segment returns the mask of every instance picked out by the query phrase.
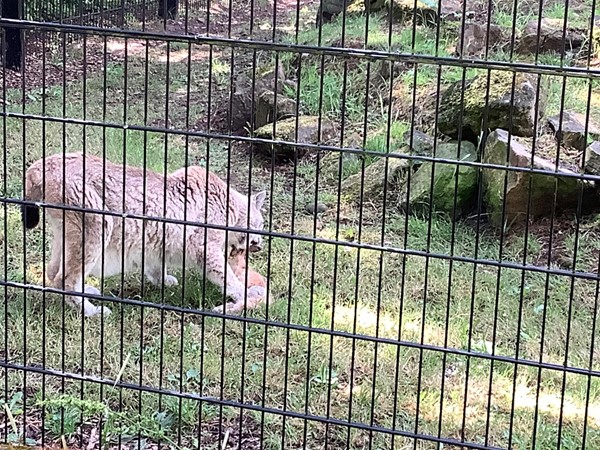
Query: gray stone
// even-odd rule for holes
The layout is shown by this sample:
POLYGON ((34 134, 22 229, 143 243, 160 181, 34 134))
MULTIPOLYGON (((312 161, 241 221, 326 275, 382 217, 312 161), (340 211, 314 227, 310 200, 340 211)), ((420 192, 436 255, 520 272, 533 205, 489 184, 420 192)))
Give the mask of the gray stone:
MULTIPOLYGON (((438 119, 438 127, 440 132, 449 136, 454 139, 458 138, 462 118, 462 139, 466 139, 476 142, 482 130, 483 121, 487 119, 487 129, 509 129, 513 135, 522 136, 533 136, 536 110, 537 80, 535 76, 523 73, 516 73, 513 93, 513 74, 509 72, 491 71, 488 88, 487 74, 480 75, 466 82, 463 90, 462 80, 453 83, 442 95, 438 119)), ((543 97, 539 102, 539 114, 542 114, 543 97)))
MULTIPOLYGON (((311 144, 316 144, 331 139, 335 132, 335 128, 333 124, 329 119, 316 116, 299 116, 281 120, 267 124, 259 128, 254 132, 257 138, 273 140, 311 144), (296 140, 296 120, 298 120, 297 141, 296 140), (320 135, 319 132, 319 122, 320 124, 320 135)), ((294 159, 294 156, 301 157, 305 155, 311 148, 280 143, 268 144, 256 143, 255 148, 261 152, 269 156, 274 156, 279 159, 294 159)))
MULTIPOLYGON (((431 210, 449 213, 455 218, 473 209, 477 191, 478 175, 477 167, 438 162, 424 162, 418 170, 410 178, 410 200, 407 200, 406 187, 401 203, 401 207, 409 212, 427 212, 431 210)), ((477 161, 477 152, 475 146, 468 141, 454 142, 439 144, 436 151, 436 157, 460 161, 477 161)))
POLYGON ((488 30, 488 24, 467 23, 464 27, 464 38, 460 35, 462 32, 462 26, 455 49, 457 56, 467 56, 482 55, 487 47, 489 52, 502 44, 503 36, 502 28, 491 23, 488 30), (489 41, 488 39, 489 32, 489 41))
POLYGON ((591 174, 596 175, 600 175, 600 141, 594 141, 588 146, 586 150, 585 167, 585 172, 591 174))
MULTIPOLYGON (((434 142, 434 138, 416 129, 412 131, 412 144, 411 141, 411 130, 406 131, 402 138, 404 144, 408 145, 412 150, 412 154, 420 156, 431 156, 433 153, 434 142)), ((416 163, 418 161, 413 161, 416 163)))
POLYGON ((312 215, 319 214, 326 212, 329 208, 324 204, 320 202, 316 202, 316 207, 314 202, 310 202, 306 205, 305 210, 307 213, 312 215))
POLYGON ((564 30, 564 21, 560 19, 543 18, 538 29, 538 20, 530 21, 527 25, 519 40, 516 51, 521 54, 531 54, 549 52, 564 54, 568 52, 578 52, 587 40, 588 33, 584 30, 568 27, 564 30), (563 30, 565 32, 563 37, 563 30))
POLYGON ((563 110, 562 119, 562 123, 560 114, 551 117, 547 120, 551 128, 555 133, 557 139, 562 145, 583 151, 586 147, 588 142, 588 136, 597 139, 600 137, 600 127, 592 121, 591 117, 588 118, 587 131, 588 135, 586 136, 586 115, 563 110))
POLYGON ((261 93, 256 101, 255 125, 256 129, 261 127, 276 120, 284 119, 295 116, 297 108, 296 101, 289 98, 282 94, 276 95, 274 91, 266 90, 261 93))
MULTIPOLYGON (((491 168, 483 168, 482 173, 482 184, 484 192, 484 200, 490 222, 495 226, 506 228, 526 220, 529 205, 529 218, 533 219, 552 213, 554 207, 554 211, 558 212, 564 209, 576 207, 580 184, 578 178, 540 174, 534 174, 525 172, 491 168), (503 207, 505 212, 504 223, 502 223, 502 217, 503 207), (506 194, 503 192, 506 179, 506 194)), ((532 167, 532 154, 528 149, 513 138, 509 141, 509 135, 507 131, 499 129, 489 135, 485 145, 482 161, 487 164, 506 165, 507 157, 509 166, 518 167, 532 167)), ((574 172, 560 167, 556 169, 555 164, 542 158, 535 156, 533 160, 533 168, 566 174, 574 174, 574 172)))
POLYGON ((269 68, 257 71, 255 79, 243 72, 236 77, 232 96, 231 113, 231 121, 233 130, 240 130, 246 127, 256 129, 275 119, 275 92, 277 92, 277 119, 295 115, 295 101, 288 99, 283 95, 283 86, 288 83, 283 68, 280 63, 277 68, 269 68))

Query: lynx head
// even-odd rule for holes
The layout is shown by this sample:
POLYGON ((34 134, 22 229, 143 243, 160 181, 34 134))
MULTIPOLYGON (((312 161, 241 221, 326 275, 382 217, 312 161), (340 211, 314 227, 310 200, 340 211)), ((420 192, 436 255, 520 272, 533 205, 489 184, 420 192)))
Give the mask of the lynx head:
MULTIPOLYGON (((261 211, 267 195, 266 191, 262 191, 256 194, 250 196, 250 207, 248 211, 249 219, 249 229, 252 230, 262 231, 264 227, 264 220, 261 211)), ((240 234, 238 238, 239 240, 236 246, 241 250, 246 250, 246 239, 248 239, 248 250, 251 252, 256 252, 261 250, 262 246, 262 235, 258 234, 254 234, 250 232, 249 234, 240 234)), ((238 225, 245 227, 248 225, 246 216, 242 220, 244 221, 238 225)))

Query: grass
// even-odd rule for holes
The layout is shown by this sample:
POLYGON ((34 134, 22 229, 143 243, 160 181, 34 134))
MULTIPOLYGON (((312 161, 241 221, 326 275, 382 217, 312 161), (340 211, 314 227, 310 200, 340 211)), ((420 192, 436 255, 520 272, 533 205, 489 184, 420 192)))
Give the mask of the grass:
MULTIPOLYGON (((220 141, 124 129, 7 118, 0 142, 8 151, 3 154, 2 197, 21 196, 22 168, 46 152, 73 151, 84 149, 116 161, 168 172, 189 161, 245 181, 252 170, 253 191, 272 186, 268 217, 272 230, 341 241, 339 245, 275 238, 250 264, 269 277, 274 300, 271 306, 248 313, 257 323, 201 316, 196 309, 220 304, 220 294, 192 273, 181 286, 160 291, 141 285, 138 276, 105 280, 104 293, 189 309, 183 312, 113 303, 109 319, 85 321, 63 305, 59 296, 7 287, 0 320, 5 358, 13 365, 42 366, 71 373, 182 393, 186 399, 86 380, 73 380, 10 368, 2 369, 1 405, 15 417, 16 429, 6 428, 5 440, 33 439, 20 428, 24 416, 45 430, 47 439, 59 441, 63 434, 72 445, 95 429, 105 444, 139 447, 159 441, 175 448, 222 448, 223 434, 215 429, 220 422, 233 431, 230 443, 235 443, 240 426, 244 436, 261 437, 264 448, 392 448, 392 438, 386 434, 298 420, 209 401, 215 399, 345 420, 502 447, 537 448, 591 449, 600 447, 600 382, 594 377, 485 359, 492 355, 600 370, 598 338, 589 332, 596 326, 596 282, 446 259, 450 256, 546 266, 549 230, 541 226, 500 239, 493 231, 467 222, 451 223, 445 216, 405 217, 390 204, 384 218, 378 205, 339 204, 336 182, 321 181, 315 195, 316 166, 309 158, 298 166, 295 181, 284 170, 272 172, 270 164, 250 163, 245 153, 220 141), (330 208, 315 221, 301 208, 316 197, 330 208), (351 241, 408 250, 408 255, 355 248, 351 241), (476 352, 473 356, 441 352, 445 348, 476 352), (414 344, 431 346, 420 351, 414 344)), ((187 129, 189 123, 202 130, 209 97, 214 105, 228 96, 229 56, 224 50, 215 50, 210 70, 206 48, 193 46, 191 79, 187 81, 187 49, 172 48, 167 76, 165 47, 153 48, 147 65, 143 54, 131 52, 127 62, 111 61, 105 72, 90 73, 82 80, 27 95, 15 90, 7 92, 7 110, 122 124, 187 129), (214 78, 214 91, 207 92, 209 70, 214 78), (187 84, 192 102, 187 108, 187 84)), ((12 282, 40 283, 49 242, 40 229, 24 234, 17 208, 11 206, 1 209, 0 273, 12 282)), ((348 69, 345 104, 340 95, 344 87, 343 66, 329 60, 323 78, 323 113, 336 120, 345 115, 349 124, 363 123, 367 82, 362 65, 348 69)), ((584 223, 578 239, 572 226, 555 237, 551 267, 596 272, 600 240, 594 220, 584 223)), ((368 100, 366 148, 384 153, 396 149, 409 125, 404 118, 393 117, 388 141, 386 109, 378 98, 368 100)), ((318 114, 321 77, 316 59, 306 58, 300 81, 301 110, 318 114)), ((588 88, 578 80, 568 80, 569 105, 579 110, 584 103, 578 96, 588 88)), ((435 35, 421 29, 416 52, 435 52, 435 35)), ((413 49, 407 31, 394 35, 394 49, 413 49)), ((364 28, 360 19, 351 19, 347 38, 359 39, 364 28)), ((549 90, 549 112, 556 108, 559 92, 554 81, 549 90)), ((324 40, 332 45, 338 23, 326 27, 324 40)), ((455 81, 461 73, 444 68, 443 83, 455 81)), ((412 448, 412 439, 395 437, 395 448, 412 448)), ((432 82, 426 69, 416 81, 422 87, 432 82)), ((386 22, 375 18, 369 22, 381 31, 386 22)), ((312 30, 300 37, 307 43, 316 37, 312 30)), ((352 159, 345 175, 360 167, 352 159)), ((422 440, 416 448, 439 448, 422 440)), ((371 45, 385 47, 383 37, 371 45)))
POLYGON ((530 2, 526 1, 519 4, 516 15, 514 9, 514 4, 512 1, 498 0, 494 2, 495 11, 493 15, 493 19, 494 23, 509 29, 513 27, 513 20, 515 20, 515 27, 517 31, 523 30, 529 21, 538 21, 539 15, 543 18, 564 20, 566 16, 568 25, 574 28, 587 29, 593 16, 593 2, 590 0, 583 0, 569 3, 569 9, 565 11, 566 7, 565 2, 548 2, 541 9, 537 1, 530 2))

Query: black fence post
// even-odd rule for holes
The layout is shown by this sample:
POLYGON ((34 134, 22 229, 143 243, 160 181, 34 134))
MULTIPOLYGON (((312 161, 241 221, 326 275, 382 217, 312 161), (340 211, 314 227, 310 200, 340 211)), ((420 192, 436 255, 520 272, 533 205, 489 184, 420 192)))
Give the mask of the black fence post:
MULTIPOLYGON (((5 49, 5 66, 10 69, 18 70, 21 66, 23 52, 22 49, 23 46, 22 33, 20 28, 8 27, 3 27, 5 35, 5 40, 6 44, 5 49)), ((2 0, 0 3, 1 13, 2 18, 17 19, 21 19, 21 0, 2 0)))
POLYGON ((173 19, 177 16, 178 12, 178 8, 179 0, 159 0, 159 16, 164 19, 173 19))

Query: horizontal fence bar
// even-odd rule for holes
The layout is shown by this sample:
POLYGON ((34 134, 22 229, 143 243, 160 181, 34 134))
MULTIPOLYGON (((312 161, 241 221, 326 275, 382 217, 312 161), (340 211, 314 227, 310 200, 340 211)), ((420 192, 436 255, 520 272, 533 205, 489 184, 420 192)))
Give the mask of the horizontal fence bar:
MULTIPOLYGON (((252 234, 298 241, 310 242, 316 244, 324 244, 390 253, 444 260, 451 260, 465 263, 540 273, 594 281, 600 281, 600 275, 590 272, 561 269, 554 269, 536 265, 475 258, 409 249, 374 244, 360 243, 300 235, 292 235, 287 233, 259 230, 251 230, 252 234)), ((34 202, 18 199, 0 197, 0 203, 19 205, 30 205, 68 211, 105 215, 126 219, 145 220, 209 229, 213 229, 233 232, 248 233, 249 228, 211 224, 130 213, 120 213, 112 211, 39 202, 34 202)))
MULTIPOLYGON (((539 369, 543 369, 580 375, 600 378, 600 370, 545 362, 522 358, 518 358, 449 347, 442 347, 434 345, 349 332, 276 321, 269 319, 261 319, 240 315, 229 314, 225 315, 211 310, 204 310, 147 302, 141 300, 110 297, 85 293, 72 293, 79 296, 95 300, 109 301, 118 304, 135 306, 195 316, 221 319, 249 324, 329 336, 377 344, 384 344, 399 347, 469 358, 505 363, 517 366, 521 365, 539 369)), ((32 291, 63 295, 68 292, 58 289, 30 284, 11 282, 4 282, 0 279, 0 286, 4 286, 17 289, 26 289, 32 291)))
POLYGON ((0 18, 0 27, 20 28, 25 30, 52 31, 67 33, 149 40, 158 40, 162 42, 176 42, 191 43, 256 50, 268 50, 278 52, 301 53, 330 56, 335 56, 347 59, 363 59, 371 61, 399 62, 413 64, 419 64, 506 71, 595 79, 600 75, 600 69, 588 67, 564 66, 559 66, 540 64, 445 57, 408 53, 358 49, 345 47, 313 46, 308 45, 232 38, 213 36, 191 35, 175 33, 162 34, 157 32, 117 29, 70 24, 55 24, 51 23, 0 18))
POLYGON ((202 396, 195 394, 132 384, 120 381, 104 379, 87 375, 82 375, 70 372, 66 372, 34 366, 27 366, 9 363, 0 360, 0 366, 6 369, 24 371, 48 376, 52 376, 85 382, 91 382, 97 384, 142 392, 167 395, 179 398, 199 401, 228 407, 259 412, 331 425, 391 435, 401 437, 478 450, 504 450, 499 447, 492 447, 470 442, 447 438, 443 438, 430 435, 410 433, 410 432, 357 422, 345 421, 333 418, 261 406, 250 403, 243 403, 230 400, 223 400, 213 397, 202 396))
MULTIPOLYGON (((496 169, 504 171, 538 174, 558 178, 572 178, 584 181, 591 181, 600 182, 600 175, 597 175, 567 171, 539 169, 532 166, 523 167, 444 158, 433 156, 414 155, 398 152, 381 152, 370 150, 319 144, 306 143, 226 134, 141 125, 121 124, 84 119, 71 118, 14 112, 0 112, 0 117, 26 119, 68 124, 144 132, 149 132, 217 140, 230 142, 257 143, 272 145, 283 145, 298 148, 309 148, 315 151, 321 151, 347 153, 358 155, 383 157, 393 159, 450 164, 458 166, 473 167, 485 169, 496 169)), ((517 142, 513 135, 510 142, 517 142)), ((438 144, 444 143, 438 139, 438 144)))

